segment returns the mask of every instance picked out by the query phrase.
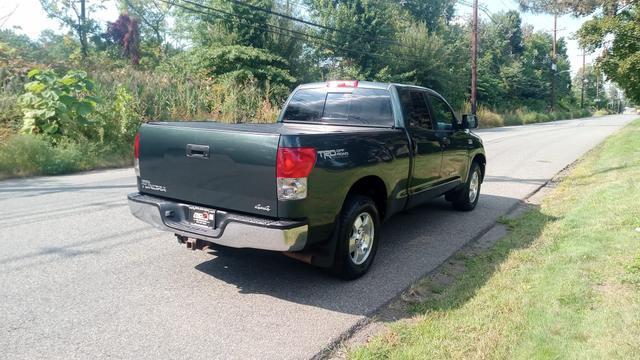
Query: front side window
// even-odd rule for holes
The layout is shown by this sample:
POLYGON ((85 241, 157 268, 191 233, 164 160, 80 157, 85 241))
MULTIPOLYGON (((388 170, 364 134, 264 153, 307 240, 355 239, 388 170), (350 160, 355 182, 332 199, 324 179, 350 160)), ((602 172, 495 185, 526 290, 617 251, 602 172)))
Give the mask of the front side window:
POLYGON ((351 91, 333 91, 329 88, 318 88, 316 89, 301 89, 294 94, 287 107, 283 116, 283 121, 298 121, 319 122, 335 124, 369 125, 382 126, 394 126, 394 120, 390 96, 388 90, 356 88, 351 91))
POLYGON ((432 106, 433 114, 436 124, 438 130, 452 130, 455 128, 456 118, 454 114, 451 110, 449 106, 441 99, 437 97, 429 95, 429 98, 432 106))

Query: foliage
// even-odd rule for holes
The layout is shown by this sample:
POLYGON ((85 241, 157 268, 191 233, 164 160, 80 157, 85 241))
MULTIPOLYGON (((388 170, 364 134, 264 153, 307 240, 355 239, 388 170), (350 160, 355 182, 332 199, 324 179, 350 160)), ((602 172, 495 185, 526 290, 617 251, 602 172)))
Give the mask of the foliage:
POLYGON ((85 140, 75 141, 64 139, 54 146, 49 139, 39 135, 14 135, 0 143, 0 179, 9 177, 41 175, 54 175, 105 167, 131 165, 131 145, 124 146, 102 145, 91 143, 85 140))
POLYGON ((640 5, 635 4, 630 6, 625 10, 613 16, 600 15, 584 23, 578 33, 581 44, 589 50, 594 51, 599 48, 605 48, 598 60, 603 72, 612 80, 618 84, 625 92, 626 96, 636 102, 640 102, 640 5))
POLYGON ((223 76, 240 82, 247 81, 254 78, 264 84, 268 82, 278 84, 289 85, 295 82, 295 78, 290 75, 287 69, 287 63, 284 59, 265 50, 248 46, 238 45, 232 45, 213 48, 198 48, 191 53, 190 60, 194 70, 212 77, 218 77, 223 76))
POLYGON ((436 31, 443 23, 448 24, 452 19, 454 15, 456 1, 452 0, 433 0, 429 1, 409 1, 401 2, 401 6, 407 9, 412 16, 418 21, 425 24, 429 31, 436 31))
POLYGON ((460 39, 457 34, 450 34, 430 32, 424 23, 415 23, 408 24, 398 38, 401 45, 394 50, 396 57, 389 67, 379 74, 379 80, 414 84, 429 87, 444 95, 455 107, 459 107, 464 101, 466 96, 466 88, 459 85, 465 83, 468 78, 468 66, 459 60, 468 55, 459 44, 467 39, 460 39), (463 71, 451 71, 458 67, 462 67, 463 71), (390 73, 386 78, 382 75, 390 73))
POLYGON ((137 19, 132 17, 125 13, 122 13, 115 22, 107 22, 107 31, 102 35, 108 41, 119 46, 121 50, 121 55, 125 57, 130 58, 133 65, 139 65, 140 57, 139 45, 140 37, 137 19))
POLYGON ((123 13, 127 13, 140 20, 140 27, 142 38, 151 42, 156 46, 161 47, 165 41, 167 34, 167 16, 171 13, 172 5, 153 0, 152 1, 144 0, 121 0, 121 6, 123 13))
POLYGON ((34 69, 27 74, 32 81, 25 85, 26 93, 21 96, 19 103, 24 114, 22 132, 30 134, 40 134, 52 137, 55 140, 62 136, 73 138, 81 134, 89 134, 91 122, 90 118, 99 99, 93 96, 93 82, 87 78, 87 73, 80 71, 70 71, 63 77, 58 77, 54 71, 34 69))
POLYGON ((584 102, 585 106, 599 108, 605 106, 606 101, 604 98, 605 90, 603 78, 600 68, 588 65, 584 69, 584 74, 582 67, 577 73, 573 80, 574 95, 577 99, 581 98, 583 87, 584 89, 584 102))
POLYGON ((355 73, 366 79, 378 79, 386 66, 380 57, 389 55, 390 41, 387 39, 393 39, 396 32, 394 20, 399 6, 393 2, 370 0, 311 0, 310 4, 313 13, 322 25, 329 28, 335 28, 339 31, 322 29, 318 34, 332 45, 339 44, 339 46, 332 46, 319 50, 322 55, 331 61, 354 69, 355 73))
MULTIPOLYGON (((457 110, 469 99, 469 74, 470 22, 455 18, 455 0, 412 1, 347 0, 242 0, 247 4, 267 10, 262 12, 240 3, 221 0, 196 0, 181 7, 157 0, 117 0, 121 16, 113 22, 98 23, 95 15, 108 0, 40 0, 45 12, 63 25, 66 33, 44 30, 38 39, 31 39, 12 30, 0 30, 0 140, 11 139, 21 127, 60 148, 88 142, 98 152, 111 148, 128 148, 138 126, 143 122, 162 120, 212 120, 226 122, 273 122, 289 93, 297 84, 341 78, 406 83, 429 87, 444 95, 457 110), (318 27, 295 21, 291 17, 300 18, 322 25, 318 27), (26 75, 33 68, 42 69, 35 72, 41 79, 31 79, 26 75), (59 82, 64 78, 78 83, 67 85, 59 82)), ((578 116, 580 86, 571 82, 565 41, 559 38, 556 74, 551 69, 551 36, 542 32, 534 32, 515 11, 492 14, 491 21, 481 20, 479 26, 478 94, 481 127, 548 121, 578 116), (555 83, 556 113, 549 113, 551 81, 555 83)), ((599 69, 610 79, 626 84, 625 91, 633 92, 637 71, 634 43, 621 41, 626 36, 637 36, 635 8, 622 1, 608 0, 593 6, 602 11, 582 40, 595 47, 604 35, 615 33, 614 45, 602 60, 599 69)), ((560 13, 586 11, 593 3, 571 1, 561 1, 560 13)), ((593 100, 595 87, 590 79, 585 92, 589 107, 606 105, 606 98, 597 104, 593 100)), ((546 11, 541 1, 529 1, 533 11, 546 11)), ((619 97, 615 89, 606 89, 605 97, 619 97)), ((125 159, 131 154, 119 153, 125 159)))
POLYGON ((559 0, 550 1, 548 0, 518 0, 521 8, 525 11, 530 11, 536 13, 542 13, 561 14, 572 13, 578 16, 582 16, 591 14, 599 9, 608 14, 613 12, 622 5, 626 1, 614 0, 559 0))
POLYGON ((94 13, 98 10, 104 8, 103 4, 104 0, 81 0, 77 1, 59 0, 40 0, 41 6, 50 18, 58 20, 62 25, 66 26, 70 29, 77 35, 80 45, 82 57, 86 59, 89 49, 88 40, 88 35, 97 33, 98 26, 97 22, 86 15, 94 13))

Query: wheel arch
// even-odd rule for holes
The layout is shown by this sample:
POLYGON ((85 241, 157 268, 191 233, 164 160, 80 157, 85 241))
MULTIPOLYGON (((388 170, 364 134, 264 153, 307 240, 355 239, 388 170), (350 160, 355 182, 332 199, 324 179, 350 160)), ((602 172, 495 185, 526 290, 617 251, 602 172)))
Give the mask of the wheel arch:
POLYGON ((481 181, 484 181, 486 165, 486 158, 484 154, 482 153, 476 153, 472 159, 471 163, 475 162, 479 164, 481 171, 481 181))
POLYGON ((388 202, 388 195, 387 188, 384 181, 379 177, 375 175, 368 175, 357 180, 350 188, 343 202, 343 206, 349 196, 354 194, 366 196, 372 199, 375 203, 380 216, 380 220, 382 220, 386 217, 388 202))

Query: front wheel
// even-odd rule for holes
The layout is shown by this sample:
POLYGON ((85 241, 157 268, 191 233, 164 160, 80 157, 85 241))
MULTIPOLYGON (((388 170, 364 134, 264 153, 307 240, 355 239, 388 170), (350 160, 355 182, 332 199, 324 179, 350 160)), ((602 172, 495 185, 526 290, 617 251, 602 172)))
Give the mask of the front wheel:
POLYGON ((480 195, 482 171, 477 162, 473 162, 471 166, 467 181, 462 188, 447 194, 446 199, 452 202, 454 208, 461 211, 470 211, 474 209, 478 202, 480 195))
POLYGON ((337 249, 332 272, 336 275, 345 279, 355 279, 365 274, 371 266, 377 250, 379 234, 379 229, 380 223, 378 211, 374 202, 370 198, 363 196, 355 195, 349 197, 346 201, 340 217, 337 242, 337 249))

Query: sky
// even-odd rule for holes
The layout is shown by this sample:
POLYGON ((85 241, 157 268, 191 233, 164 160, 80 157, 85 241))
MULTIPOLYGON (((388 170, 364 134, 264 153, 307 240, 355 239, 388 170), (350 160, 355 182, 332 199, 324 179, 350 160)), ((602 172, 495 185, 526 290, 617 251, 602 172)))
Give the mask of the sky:
MULTIPOLYGON (((48 19, 41 7, 39 0, 0 0, 0 28, 15 28, 18 32, 23 33, 33 38, 37 38, 41 31, 47 29, 53 29, 59 31, 63 31, 58 22, 52 19, 48 19)), ((570 15, 566 15, 558 19, 558 37, 563 37, 567 40, 568 52, 571 63, 571 68, 574 74, 582 65, 582 52, 578 45, 577 41, 571 38, 587 18, 576 18, 570 15)), ((538 30, 551 32, 553 25, 553 17, 549 15, 538 15, 522 13, 523 22, 534 26, 538 30)), ((479 0, 480 5, 487 8, 490 13, 512 10, 518 10, 517 2, 513 0, 479 0)), ((118 12, 114 1, 109 1, 105 9, 94 15, 99 22, 112 21, 118 17, 118 12)), ((468 16, 471 12, 471 7, 459 3, 457 14, 463 16, 468 16)), ((587 55, 587 64, 596 57, 587 55)), ((480 11, 478 16, 488 19, 486 14, 480 11)))

